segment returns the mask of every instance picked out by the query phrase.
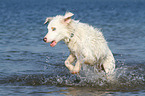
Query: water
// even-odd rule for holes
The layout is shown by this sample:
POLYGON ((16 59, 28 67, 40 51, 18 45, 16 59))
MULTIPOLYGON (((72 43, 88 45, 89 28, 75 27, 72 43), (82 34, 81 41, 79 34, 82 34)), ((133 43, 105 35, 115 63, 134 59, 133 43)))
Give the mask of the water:
POLYGON ((145 11, 144 13, 145 5, 145 1, 143 0, 87 0, 31 0, 1 0, 0 3, 0 95, 3 96, 43 96, 56 95, 60 96, 67 95, 84 96, 91 95, 112 96, 119 95, 124 96, 133 95, 145 95, 145 52, 145 37, 144 39, 145 33, 145 11), (84 65, 79 75, 74 75, 70 74, 68 70, 64 65, 65 60, 69 54, 67 47, 63 42, 58 43, 56 47, 52 48, 47 44, 42 41, 42 39, 47 32, 47 26, 42 24, 47 16, 54 16, 58 14, 63 14, 67 11, 71 11, 75 14, 74 18, 94 26, 101 29, 104 35, 108 42, 109 46, 113 53, 115 57, 116 61, 116 70, 113 81, 109 81, 104 77, 104 73, 95 73, 94 68, 84 65))

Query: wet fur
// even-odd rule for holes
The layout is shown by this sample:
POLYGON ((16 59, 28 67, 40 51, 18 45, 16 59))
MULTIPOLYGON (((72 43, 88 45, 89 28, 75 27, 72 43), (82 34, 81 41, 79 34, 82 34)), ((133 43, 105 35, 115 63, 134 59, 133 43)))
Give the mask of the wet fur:
POLYGON ((70 51, 70 55, 65 62, 65 65, 73 74, 78 73, 81 69, 81 64, 97 65, 97 68, 100 70, 104 70, 107 74, 111 74, 114 72, 115 68, 115 61, 112 53, 108 46, 106 41, 101 31, 100 30, 89 25, 84 23, 81 23, 70 18, 74 15, 72 13, 68 12, 63 16, 59 15, 55 17, 51 18, 48 28, 50 31, 50 28, 55 26, 56 28, 56 33, 50 32, 50 35, 48 31, 47 35, 44 37, 48 39, 48 42, 50 42, 54 39, 57 43, 58 42, 62 40, 66 43, 70 51), (75 66, 71 64, 75 61, 77 61, 76 62, 75 66), (55 36, 53 36, 53 34, 58 34, 55 36), (53 39, 50 37, 54 37, 53 39), (50 38, 52 39, 49 39, 50 38))

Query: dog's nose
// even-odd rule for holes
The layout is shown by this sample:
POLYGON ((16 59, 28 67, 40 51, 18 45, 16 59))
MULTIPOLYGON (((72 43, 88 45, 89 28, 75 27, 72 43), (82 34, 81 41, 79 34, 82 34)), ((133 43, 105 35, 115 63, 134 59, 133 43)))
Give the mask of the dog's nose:
POLYGON ((44 36, 43 41, 46 42, 47 40, 46 36, 45 38, 44 36))

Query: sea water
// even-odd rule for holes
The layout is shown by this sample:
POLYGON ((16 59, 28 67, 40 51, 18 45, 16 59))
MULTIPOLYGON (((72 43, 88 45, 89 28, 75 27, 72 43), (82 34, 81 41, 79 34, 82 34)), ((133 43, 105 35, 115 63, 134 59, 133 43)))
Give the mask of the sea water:
POLYGON ((55 95, 59 96, 63 95, 80 96, 96 96, 100 95, 107 96, 112 96, 145 95, 145 30, 145 10, 145 0, 1 0, 0 3, 0 96, 51 96, 55 95), (46 43, 41 39, 46 35, 47 31, 47 25, 43 25, 46 17, 54 16, 59 14, 63 15, 66 11, 70 11, 75 14, 73 18, 82 22, 87 23, 97 28, 101 29, 115 58, 116 62, 116 69, 113 75, 113 79, 109 80, 105 77, 105 73, 98 73, 94 67, 83 64, 80 73, 75 75, 71 74, 64 64, 65 59, 68 57, 69 53, 67 46, 63 42, 59 42, 56 47, 52 48, 46 43))

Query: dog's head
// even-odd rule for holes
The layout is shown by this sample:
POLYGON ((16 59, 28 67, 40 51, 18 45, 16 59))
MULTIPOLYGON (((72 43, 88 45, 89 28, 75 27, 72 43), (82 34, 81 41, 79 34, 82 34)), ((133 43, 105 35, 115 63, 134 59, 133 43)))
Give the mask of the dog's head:
POLYGON ((59 15, 55 17, 50 17, 46 18, 46 20, 44 24, 48 23, 49 22, 47 29, 48 27, 48 33, 46 35, 43 40, 47 43, 51 42, 50 46, 53 47, 60 41, 63 40, 69 36, 67 35, 69 35, 67 31, 68 31, 67 28, 67 26, 71 23, 72 19, 71 18, 74 14, 70 12, 68 12, 63 16, 61 16, 59 15))

